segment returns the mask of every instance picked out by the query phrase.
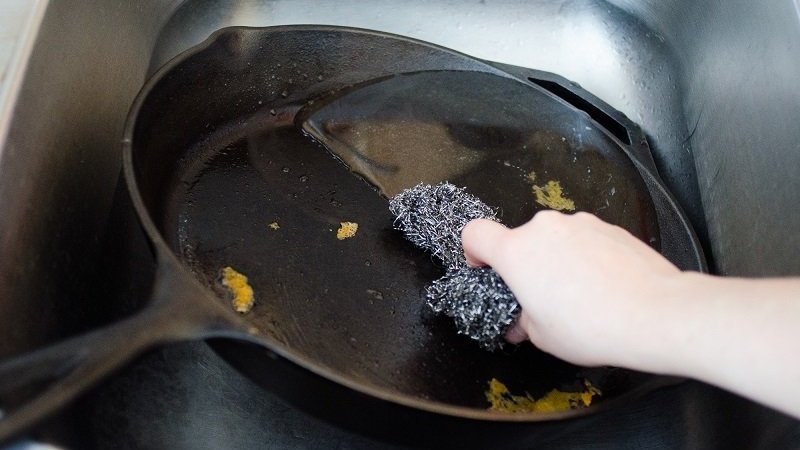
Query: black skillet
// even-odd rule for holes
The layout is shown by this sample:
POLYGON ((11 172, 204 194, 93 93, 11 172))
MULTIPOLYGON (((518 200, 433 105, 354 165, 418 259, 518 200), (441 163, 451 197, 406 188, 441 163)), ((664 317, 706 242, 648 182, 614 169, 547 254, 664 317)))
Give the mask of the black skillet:
POLYGON ((0 374, 6 416, 0 419, 0 441, 7 439, 63 405, 147 348, 179 340, 207 339, 232 366, 301 408, 334 422, 386 439, 431 445, 520 445, 557 437, 590 415, 677 380, 612 368, 581 368, 566 364, 527 345, 489 354, 456 333, 449 321, 431 316, 422 303, 419 290, 442 272, 435 262, 393 232, 386 197, 405 185, 449 179, 500 209, 504 223, 517 226, 542 207, 533 200, 532 185, 557 178, 578 206, 630 230, 686 270, 705 270, 702 255, 685 217, 657 178, 642 132, 627 119, 581 89, 552 74, 489 64, 433 45, 381 33, 333 27, 295 26, 259 29, 227 28, 168 63, 146 83, 131 109, 124 137, 124 173, 133 204, 159 263, 152 294, 138 314, 108 327, 2 363, 0 374), (604 392, 592 407, 552 413, 507 414, 488 411, 484 393, 491 378, 498 378, 516 392, 539 396, 552 389, 578 390, 587 379, 604 392), (249 277, 258 301, 247 315, 234 314, 218 276, 223 266, 232 266, 249 277), (342 221, 359 222, 359 231, 352 239, 336 240, 336 229, 342 221), (334 155, 310 139, 301 129, 327 145, 334 155))

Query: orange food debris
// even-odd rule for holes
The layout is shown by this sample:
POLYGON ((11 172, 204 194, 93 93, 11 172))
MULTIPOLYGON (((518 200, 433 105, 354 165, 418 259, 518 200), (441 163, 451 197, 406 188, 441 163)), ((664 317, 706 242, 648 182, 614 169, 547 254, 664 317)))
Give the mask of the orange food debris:
POLYGON ((222 269, 222 284, 227 287, 233 297, 231 303, 234 310, 243 314, 249 312, 252 308, 255 302, 253 289, 248 283, 248 278, 231 267, 226 267, 222 269))
POLYGON ((485 393, 486 398, 490 405, 489 409, 495 411, 515 413, 546 412, 555 412, 587 407, 591 405, 593 397, 601 395, 601 391, 586 380, 584 381, 586 388, 581 392, 565 392, 553 389, 538 400, 533 398, 530 394, 520 395, 511 394, 506 385, 495 378, 489 381, 489 387, 485 393))
POLYGON ((356 235, 358 228, 358 224, 354 222, 341 222, 338 230, 337 231, 337 239, 342 240, 353 237, 356 235))
POLYGON ((551 209, 559 211, 567 210, 570 211, 575 211, 575 205, 574 201, 563 196, 563 190, 559 181, 552 180, 547 182, 544 186, 533 185, 533 191, 536 197, 536 202, 551 209))

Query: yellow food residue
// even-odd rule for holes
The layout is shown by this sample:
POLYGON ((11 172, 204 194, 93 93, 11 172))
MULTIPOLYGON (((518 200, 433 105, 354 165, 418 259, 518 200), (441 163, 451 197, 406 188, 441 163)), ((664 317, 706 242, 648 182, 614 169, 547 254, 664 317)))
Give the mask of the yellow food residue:
POLYGON ((565 210, 572 211, 576 210, 574 201, 563 196, 563 191, 559 181, 550 180, 543 186, 533 186, 533 191, 536 197, 536 202, 551 209, 559 211, 565 210))
POLYGON ((252 287, 248 283, 248 278, 231 267, 226 267, 222 269, 222 284, 227 287, 233 297, 231 303, 234 310, 240 313, 248 313, 252 308, 255 301, 252 287))
POLYGON ((279 226, 278 222, 275 221, 268 224, 268 227, 272 229, 272 230, 276 230, 280 229, 280 224, 279 226))
POLYGON ((494 378, 489 383, 489 387, 485 394, 487 400, 491 405, 488 410, 515 413, 544 412, 555 412, 587 407, 591 404, 594 396, 601 396, 601 391, 586 380, 584 381, 586 388, 581 392, 565 392, 553 389, 540 399, 535 399, 527 393, 523 395, 512 395, 505 384, 494 378))
POLYGON ((354 237, 358 229, 358 224, 354 222, 341 222, 338 230, 337 231, 337 239, 342 240, 354 237))

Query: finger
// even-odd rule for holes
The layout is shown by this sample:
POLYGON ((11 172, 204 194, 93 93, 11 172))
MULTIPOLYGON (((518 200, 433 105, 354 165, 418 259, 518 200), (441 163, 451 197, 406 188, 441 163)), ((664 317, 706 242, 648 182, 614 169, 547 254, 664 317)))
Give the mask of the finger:
POLYGON ((505 334, 505 338, 509 343, 518 344, 525 341, 530 340, 533 331, 530 316, 526 315, 523 310, 519 315, 516 321, 511 328, 508 329, 505 334))
POLYGON ((505 336, 506 341, 513 344, 518 344, 527 340, 528 340, 528 335, 523 326, 517 321, 506 331, 505 336))
POLYGON ((496 222, 486 219, 476 219, 469 222, 462 230, 462 244, 466 260, 469 265, 474 266, 492 265, 496 261, 497 243, 510 231, 504 226, 496 222))

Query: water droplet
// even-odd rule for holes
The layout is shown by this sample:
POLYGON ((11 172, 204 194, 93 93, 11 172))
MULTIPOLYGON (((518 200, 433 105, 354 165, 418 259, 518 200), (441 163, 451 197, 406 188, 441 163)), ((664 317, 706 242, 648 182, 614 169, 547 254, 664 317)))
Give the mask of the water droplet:
POLYGON ((318 81, 323 81, 324 78, 323 75, 318 75, 317 78, 318 81))
POLYGON ((275 116, 277 114, 275 110, 276 109, 270 109, 270 111, 269 111, 271 115, 275 116))
POLYGON ((303 175, 299 177, 299 181, 302 183, 304 183, 308 181, 309 177, 307 175, 303 175))
POLYGON ((365 260, 364 264, 368 267, 372 265, 370 264, 372 264, 370 260, 365 260))
POLYGON ((366 291, 368 295, 370 295, 373 299, 378 300, 380 301, 384 299, 384 296, 382 292, 377 290, 371 289, 367 289, 366 291))
POLYGON ((287 90, 283 90, 285 91, 281 92, 281 97, 285 98, 288 97, 289 94, 287 90))
POLYGON ((290 168, 288 167, 283 167, 281 172, 288 173, 290 172, 290 168))

